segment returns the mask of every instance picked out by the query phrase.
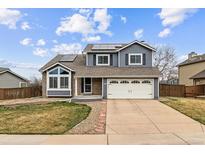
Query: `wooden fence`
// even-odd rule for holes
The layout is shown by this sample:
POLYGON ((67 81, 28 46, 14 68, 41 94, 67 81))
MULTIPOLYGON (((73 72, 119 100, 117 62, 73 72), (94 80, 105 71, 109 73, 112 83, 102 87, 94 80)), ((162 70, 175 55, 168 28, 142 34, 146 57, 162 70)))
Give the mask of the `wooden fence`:
POLYGON ((185 95, 185 86, 183 85, 172 85, 164 84, 160 84, 160 88, 159 92, 160 96, 167 96, 180 97, 184 97, 185 95))
POLYGON ((0 98, 1 100, 8 99, 26 98, 41 96, 42 96, 42 87, 40 86, 36 87, 32 87, 18 88, 6 88, 0 89, 0 98))
POLYGON ((164 84, 160 84, 160 92, 159 90, 160 96, 164 96, 181 97, 197 97, 195 96, 205 95, 205 85, 188 86, 182 85, 172 85, 164 84))
POLYGON ((188 97, 194 97, 202 95, 205 95, 205 85, 197 85, 195 86, 186 86, 185 89, 185 96, 188 97))

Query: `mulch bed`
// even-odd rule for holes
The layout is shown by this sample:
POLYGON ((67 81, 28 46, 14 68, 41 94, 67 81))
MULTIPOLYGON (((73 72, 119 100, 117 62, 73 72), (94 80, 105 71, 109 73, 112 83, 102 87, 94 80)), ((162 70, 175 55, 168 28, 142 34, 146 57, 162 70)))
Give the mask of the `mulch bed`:
POLYGON ((74 127, 65 134, 105 134, 106 122, 106 113, 107 105, 105 100, 101 101, 97 101, 89 103, 83 103, 86 104, 92 108, 91 112, 87 118, 83 121, 74 127))

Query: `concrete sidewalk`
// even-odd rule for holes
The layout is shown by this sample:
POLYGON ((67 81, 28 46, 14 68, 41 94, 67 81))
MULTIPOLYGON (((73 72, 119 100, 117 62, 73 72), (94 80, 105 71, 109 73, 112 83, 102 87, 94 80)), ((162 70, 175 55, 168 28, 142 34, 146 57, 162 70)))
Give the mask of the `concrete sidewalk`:
POLYGON ((143 144, 148 145, 152 144, 155 145, 179 145, 200 144, 205 144, 205 134, 173 134, 167 133, 169 134, 149 134, 127 135, 0 135, 0 145, 109 145, 136 145, 134 144, 143 145, 143 144))

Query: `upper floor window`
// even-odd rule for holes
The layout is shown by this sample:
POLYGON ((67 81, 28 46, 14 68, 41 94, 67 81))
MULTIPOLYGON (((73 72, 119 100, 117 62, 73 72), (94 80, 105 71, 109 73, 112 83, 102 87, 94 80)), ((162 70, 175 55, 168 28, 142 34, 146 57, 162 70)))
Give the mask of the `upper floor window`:
POLYGON ((95 64, 100 65, 110 65, 110 58, 109 54, 98 54, 97 53, 96 58, 97 63, 95 64))
POLYGON ((129 65, 142 65, 142 54, 138 53, 131 53, 133 54, 129 54, 129 65))

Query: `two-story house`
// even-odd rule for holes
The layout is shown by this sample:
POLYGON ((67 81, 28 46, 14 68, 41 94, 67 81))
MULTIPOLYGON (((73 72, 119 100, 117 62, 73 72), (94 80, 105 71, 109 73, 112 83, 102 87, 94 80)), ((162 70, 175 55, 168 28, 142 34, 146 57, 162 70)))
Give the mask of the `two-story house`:
POLYGON ((114 99, 157 99, 159 96, 159 72, 157 68, 153 67, 153 55, 156 50, 144 42, 134 41, 127 44, 88 44, 84 49, 82 54, 74 55, 75 54, 62 55, 58 55, 55 57, 39 70, 42 72, 43 86, 43 97, 71 97, 89 95, 97 95, 103 98, 114 99))

